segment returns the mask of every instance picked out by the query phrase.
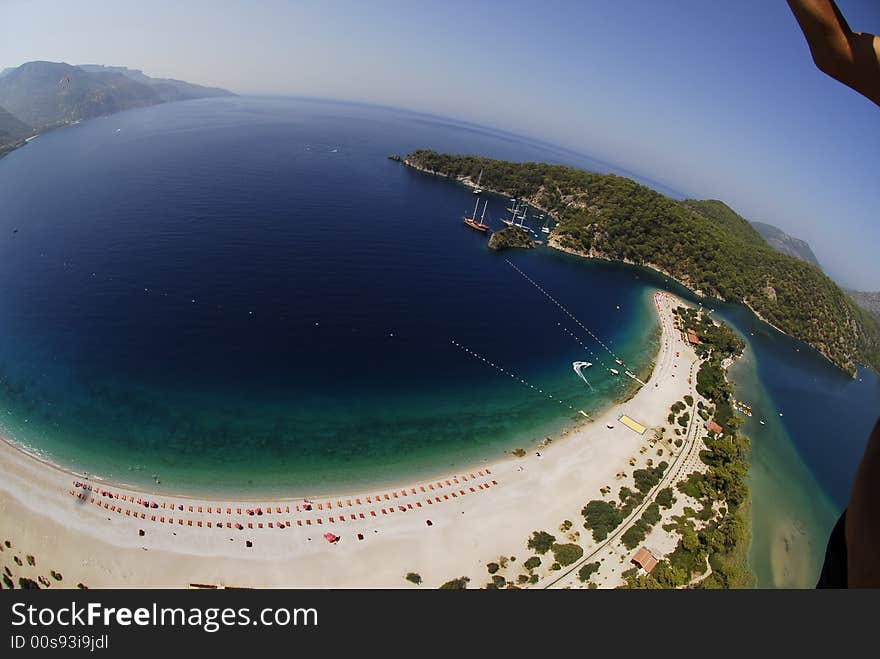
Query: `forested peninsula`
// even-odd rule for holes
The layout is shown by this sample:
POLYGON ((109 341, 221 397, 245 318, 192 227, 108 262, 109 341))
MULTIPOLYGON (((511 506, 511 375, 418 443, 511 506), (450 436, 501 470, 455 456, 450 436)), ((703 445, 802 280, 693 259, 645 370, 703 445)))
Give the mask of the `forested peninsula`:
POLYGON ((852 376, 860 363, 880 370, 880 324, 854 302, 816 266, 774 250, 746 220, 719 200, 674 200, 630 179, 612 174, 598 174, 560 165, 527 162, 517 163, 473 156, 444 154, 420 149, 403 158, 406 166, 473 185, 480 171, 482 188, 521 199, 551 215, 558 222, 548 242, 552 246, 584 256, 642 265, 671 276, 700 295, 747 305, 762 319, 793 337, 804 341, 852 376))

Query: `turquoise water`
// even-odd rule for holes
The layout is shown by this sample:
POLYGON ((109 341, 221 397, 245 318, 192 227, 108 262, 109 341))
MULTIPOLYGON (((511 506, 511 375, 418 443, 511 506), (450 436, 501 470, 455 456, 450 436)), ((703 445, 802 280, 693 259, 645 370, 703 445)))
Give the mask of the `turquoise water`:
MULTIPOLYGON (((450 150, 475 149, 501 157, 560 158, 548 148, 415 115, 355 106, 271 99, 226 99, 173 104, 111 116, 52 133, 0 161, 0 194, 8 211, 0 223, 0 299, 0 386, 7 434, 78 470, 128 482, 177 490, 299 494, 404 479, 500 456, 505 450, 542 440, 577 421, 627 394, 631 380, 613 377, 599 366, 614 359, 589 336, 570 337, 578 328, 460 221, 474 198, 469 190, 404 168, 386 157, 427 144, 450 150), (454 339, 518 375, 513 381, 454 347, 454 339), (583 383, 570 366, 581 359, 596 362, 583 383), (551 401, 519 382, 520 378, 554 395, 551 401)), ((639 275, 614 265, 589 263, 541 250, 507 256, 549 289, 635 369, 651 361, 656 325, 639 275)), ((508 200, 488 195, 492 223, 499 226, 508 200)))
MULTIPOLYGON (((611 377, 600 365, 614 359, 508 265, 507 258, 549 290, 634 370, 647 369, 657 350, 657 323, 649 298, 657 287, 694 297, 645 269, 588 261, 543 248, 495 255, 459 220, 474 200, 468 188, 406 169, 385 156, 424 147, 510 159, 558 162, 601 172, 614 169, 570 152, 481 128, 388 109, 298 100, 238 98, 171 104, 123 113, 53 132, 0 160, 0 335, 0 424, 4 433, 70 467, 117 480, 177 491, 296 495, 409 479, 491 459, 542 440, 582 420, 576 409, 593 413, 628 395, 631 380, 611 377), (454 346, 454 339, 518 376, 504 376, 454 346), (570 366, 581 359, 596 363, 583 383, 570 366), (521 378, 555 396, 551 401, 519 382, 521 378)), ((745 427, 752 440, 753 540, 751 560, 761 585, 811 585, 829 528, 844 504, 860 452, 880 404, 880 383, 870 372, 853 382, 804 346, 764 326, 743 308, 717 304, 718 313, 748 340, 747 356, 732 372, 741 397, 755 405, 756 415, 745 427)), ((498 227, 508 200, 487 194, 491 225, 498 227)))

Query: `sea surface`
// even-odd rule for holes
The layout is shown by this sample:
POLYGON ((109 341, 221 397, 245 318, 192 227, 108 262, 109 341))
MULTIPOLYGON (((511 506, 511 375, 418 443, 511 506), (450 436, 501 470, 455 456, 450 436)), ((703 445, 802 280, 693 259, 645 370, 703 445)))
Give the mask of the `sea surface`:
MULTIPOLYGON (((487 251, 485 237, 463 226, 461 217, 476 201, 469 188, 405 168, 386 156, 424 148, 517 160, 547 161, 630 175, 605 163, 534 141, 450 120, 385 108, 300 99, 234 98, 167 104, 97 119, 43 135, 0 161, 0 432, 72 469, 147 487, 187 492, 303 495, 408 480, 490 460, 558 433, 631 393, 632 381, 607 372, 617 357, 638 373, 649 369, 657 348, 658 326, 649 297, 658 287, 688 294, 647 269, 584 260, 543 248, 497 254, 487 251), (593 333, 586 334, 515 269, 514 265, 546 289, 593 333), (576 360, 593 362, 580 378, 571 366, 576 360)), ((761 585, 812 585, 829 528, 846 500, 855 467, 880 401, 880 381, 869 371, 851 381, 808 348, 764 326, 742 307, 718 304, 715 309, 749 342, 746 356, 733 370, 739 394, 756 409, 745 429, 752 439, 753 536, 751 561, 761 585)), ((487 194, 489 223, 498 228, 510 200, 487 194)))

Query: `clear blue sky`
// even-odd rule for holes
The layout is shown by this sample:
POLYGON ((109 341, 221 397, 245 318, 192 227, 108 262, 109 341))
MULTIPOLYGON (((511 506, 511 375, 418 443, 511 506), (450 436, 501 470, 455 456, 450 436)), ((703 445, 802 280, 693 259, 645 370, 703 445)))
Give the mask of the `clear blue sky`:
MULTIPOLYGON (((374 102, 456 117, 568 146, 698 197, 724 199, 747 218, 769 222, 810 243, 828 272, 845 285, 880 291, 880 108, 816 71, 803 38, 784 0, 691 0, 513 1, 311 2, 216 0, 91 1, 0 0, 0 68, 36 59, 127 65, 153 74, 224 86, 240 93, 293 94, 374 102)), ((838 0, 853 29, 880 34, 880 1, 838 0)))

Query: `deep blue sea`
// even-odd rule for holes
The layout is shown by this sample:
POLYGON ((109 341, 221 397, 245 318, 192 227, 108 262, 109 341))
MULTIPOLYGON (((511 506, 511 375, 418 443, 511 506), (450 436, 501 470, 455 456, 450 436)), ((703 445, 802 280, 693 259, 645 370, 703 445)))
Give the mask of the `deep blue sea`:
MULTIPOLYGON (((525 447, 578 421, 577 409, 593 412, 628 394, 629 379, 610 377, 601 367, 611 356, 507 264, 508 259, 539 282, 635 370, 648 368, 658 346, 650 293, 668 282, 647 270, 578 259, 545 248, 496 254, 487 251, 485 238, 461 224, 461 215, 475 203, 469 188, 406 169, 386 156, 426 148, 518 160, 552 161, 598 171, 612 171, 611 166, 548 145, 449 120, 391 109, 298 99, 232 98, 169 104, 112 115, 46 134, 0 161, 0 427, 3 433, 76 469, 133 483, 193 491, 224 490, 301 494, 431 473, 500 456, 511 448, 525 447), (515 374, 511 379, 455 346, 454 340, 515 374), (594 362, 583 382, 571 368, 578 359, 594 362), (538 395, 528 383, 554 396, 538 395)), ((718 312, 749 341, 750 350, 735 377, 768 424, 749 423, 758 492, 765 482, 798 495, 792 508, 816 538, 826 532, 848 492, 853 472, 880 401, 880 384, 871 372, 851 381, 808 349, 762 325, 742 308, 718 304, 718 312)), ((490 223, 497 227, 509 200, 488 194, 490 223)), ((756 530, 753 563, 761 562, 761 532, 756 530)), ((755 519, 772 503, 755 500, 755 519)))

